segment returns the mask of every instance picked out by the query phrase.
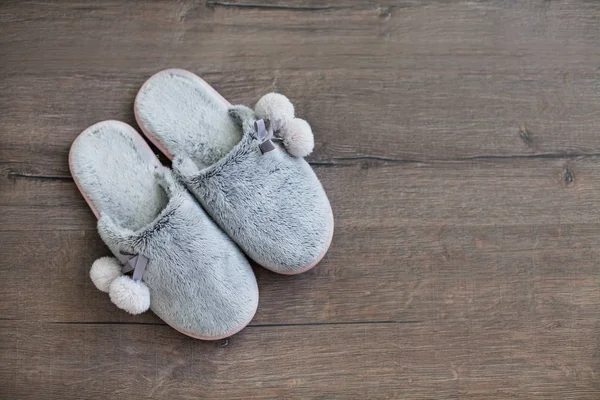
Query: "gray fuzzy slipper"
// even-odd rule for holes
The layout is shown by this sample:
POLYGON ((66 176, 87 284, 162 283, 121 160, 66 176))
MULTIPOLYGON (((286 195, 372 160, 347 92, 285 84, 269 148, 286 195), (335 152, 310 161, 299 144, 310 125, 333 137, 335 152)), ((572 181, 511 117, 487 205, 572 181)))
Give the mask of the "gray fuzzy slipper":
POLYGON ((329 202, 320 182, 309 165, 302 157, 311 152, 314 142, 310 126, 303 120, 294 117, 293 105, 284 96, 273 93, 263 96, 257 104, 254 111, 244 106, 233 106, 198 76, 183 70, 171 69, 157 73, 144 84, 137 95, 134 108, 137 121, 145 135, 173 161, 173 168, 210 215, 241 248, 257 263, 275 272, 286 274, 301 273, 315 266, 325 254, 330 244, 333 232, 333 217, 329 202))
POLYGON ((174 329, 194 338, 210 340, 231 336, 248 324, 254 315, 258 304, 258 289, 252 269, 242 253, 228 237, 215 225, 193 198, 173 176, 170 170, 162 166, 142 137, 130 126, 118 121, 105 121, 96 124, 82 132, 72 145, 69 157, 70 170, 79 189, 98 219, 98 232, 116 258, 104 257, 94 262, 90 275, 97 288, 108 293, 113 303, 131 314, 139 314, 149 308, 174 329), (134 276, 125 275, 132 271, 134 276))

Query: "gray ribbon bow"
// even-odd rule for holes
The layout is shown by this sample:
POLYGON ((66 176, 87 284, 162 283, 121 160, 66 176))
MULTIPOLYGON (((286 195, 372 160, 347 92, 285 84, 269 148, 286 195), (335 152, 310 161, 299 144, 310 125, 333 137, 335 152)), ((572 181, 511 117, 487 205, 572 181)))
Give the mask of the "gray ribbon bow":
POLYGON ((139 254, 131 254, 120 251, 117 257, 123 265, 121 272, 125 274, 131 271, 133 271, 132 279, 137 282, 137 281, 141 281, 147 265, 149 261, 149 259, 143 255, 139 254))
POLYGON ((259 146, 260 149, 263 154, 270 151, 274 150, 275 146, 272 141, 273 137, 273 131, 268 120, 266 121, 261 119, 256 121, 255 121, 254 125, 257 132, 258 139, 260 143, 259 146))

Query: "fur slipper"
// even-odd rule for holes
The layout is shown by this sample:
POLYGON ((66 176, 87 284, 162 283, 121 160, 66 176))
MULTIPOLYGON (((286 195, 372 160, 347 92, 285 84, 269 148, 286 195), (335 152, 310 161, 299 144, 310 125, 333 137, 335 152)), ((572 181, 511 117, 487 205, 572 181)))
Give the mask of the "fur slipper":
POLYGON ((254 315, 258 304, 258 289, 252 269, 242 253, 228 237, 215 225, 193 198, 173 176, 170 170, 162 166, 142 137, 130 126, 118 121, 105 121, 96 124, 82 132, 72 145, 69 157, 70 170, 79 189, 97 218, 100 236, 117 258, 105 257, 97 260, 93 265, 89 275, 100 290, 108 292, 113 303, 133 315, 150 309, 174 329, 194 338, 210 340, 231 336, 248 324, 254 315), (133 277, 123 274, 133 270, 133 277))
POLYGON ((173 168, 212 217, 247 254, 259 264, 277 273, 294 274, 304 272, 318 263, 325 254, 330 244, 333 232, 333 218, 330 205, 322 186, 310 166, 302 157, 310 153, 314 142, 310 127, 306 121, 294 117, 294 107, 285 96, 273 93, 263 96, 253 111, 245 106, 233 106, 198 76, 183 70, 171 69, 157 73, 146 82, 137 95, 134 108, 137 121, 147 137, 173 161, 173 168))

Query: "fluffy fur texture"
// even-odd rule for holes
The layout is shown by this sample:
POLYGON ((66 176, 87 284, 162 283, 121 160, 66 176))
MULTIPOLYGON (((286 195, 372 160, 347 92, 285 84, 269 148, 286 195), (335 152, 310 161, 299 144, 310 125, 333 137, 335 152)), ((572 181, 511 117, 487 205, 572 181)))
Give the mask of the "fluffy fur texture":
POLYGON ((121 275, 122 264, 114 257, 102 257, 94 261, 90 270, 90 277, 96 288, 103 292, 108 293, 111 282, 121 275))
POLYGON ((128 276, 120 276, 110 283, 109 292, 111 301, 118 307, 131 314, 136 315, 144 312, 148 310, 150 306, 150 293, 148 287, 141 281, 136 282, 128 276))
MULTIPOLYGON (((212 217, 239 246, 256 262, 274 271, 289 274, 302 272, 319 260, 329 245, 333 228, 333 219, 329 201, 318 179, 306 161, 300 158, 292 157, 277 144, 277 149, 262 155, 253 126, 256 116, 251 109, 241 106, 232 107, 230 112, 214 105, 218 100, 226 104, 211 88, 198 77, 185 80, 190 87, 184 90, 177 86, 173 87, 166 77, 180 74, 187 77, 190 73, 186 71, 169 70, 158 74, 159 79, 152 78, 144 86, 154 88, 151 97, 143 88, 136 101, 136 116, 145 133, 162 143, 174 143, 165 149, 174 156, 173 168, 212 217), (219 137, 227 129, 233 129, 225 137, 233 137, 243 130, 242 138, 219 160, 199 158, 200 154, 196 150, 196 137, 200 137, 204 146, 210 147, 214 143, 222 143, 219 137), (190 112, 184 113, 178 112, 192 101, 198 109, 204 109, 202 122, 190 112), (178 98, 177 94, 182 92, 194 94, 194 98, 178 98), (169 126, 173 115, 183 120, 169 126), (184 134, 178 131, 182 125, 191 128, 184 134), (156 109, 155 113, 146 113, 147 109, 156 109), (158 131, 155 126, 165 127, 158 131)), ((214 154, 207 147, 204 154, 214 154)))
POLYGON ((255 106, 255 111, 257 119, 269 119, 274 130, 277 131, 281 129, 286 123, 294 118, 294 106, 287 97, 281 94, 272 92, 261 97, 255 106))
POLYGON ((243 132, 254 129, 254 121, 256 120, 255 113, 252 109, 244 105, 235 105, 228 108, 228 113, 230 117, 236 125, 241 127, 243 132))
POLYGON ((276 135, 283 139, 283 143, 285 148, 289 154, 295 157, 304 157, 308 155, 313 151, 314 145, 314 137, 310 125, 304 120, 298 118, 294 118, 294 107, 288 98, 283 95, 276 93, 268 93, 261 98, 257 103, 255 107, 256 118, 261 119, 268 119, 271 123, 276 135))
POLYGON ((305 120, 298 118, 294 118, 294 119, 287 121, 281 130, 280 135, 283 139, 283 144, 290 155, 297 157, 304 157, 312 153, 314 146, 314 137, 310 125, 305 120))
POLYGON ((156 183, 153 171, 161 165, 143 140, 131 127, 121 122, 113 121, 106 121, 94 125, 82 133, 72 145, 70 155, 70 165, 72 174, 96 210, 110 215, 122 225, 134 230, 138 229, 152 221, 157 214, 166 204, 168 200, 164 192, 156 183))
POLYGON ((87 129, 77 140, 71 154, 71 172, 85 195, 91 199, 90 205, 97 208, 99 214, 98 229, 101 237, 115 255, 122 251, 133 254, 143 254, 150 260, 142 280, 150 292, 150 308, 165 322, 186 334, 205 339, 218 338, 232 334, 247 324, 255 313, 258 302, 258 290, 253 272, 248 262, 236 246, 213 222, 167 168, 157 166, 158 162, 150 149, 132 128, 122 123, 104 122, 87 129), (133 196, 139 202, 132 215, 125 215, 110 204, 129 204, 122 197, 133 196), (114 132, 103 136, 115 150, 106 151, 102 158, 97 155, 97 145, 108 148, 92 138, 102 132, 114 132), (132 178, 130 169, 136 169, 140 175, 132 178), (163 205, 151 215, 150 210, 155 210, 155 204, 163 205))
POLYGON ((136 97, 135 106, 136 119, 153 133, 160 146, 166 149, 172 154, 186 154, 202 167, 210 165, 222 158, 241 139, 241 131, 227 115, 228 104, 209 90, 202 88, 204 82, 197 76, 186 71, 176 70, 169 70, 168 72, 156 74, 143 86, 136 97))
POLYGON ((330 205, 319 181, 304 159, 291 157, 278 146, 275 150, 264 154, 260 152, 254 131, 248 131, 229 155, 210 168, 200 171, 190 158, 183 156, 176 157, 173 163, 174 168, 209 213, 252 259, 273 271, 288 274, 300 272, 315 261, 328 247, 333 223, 330 205))

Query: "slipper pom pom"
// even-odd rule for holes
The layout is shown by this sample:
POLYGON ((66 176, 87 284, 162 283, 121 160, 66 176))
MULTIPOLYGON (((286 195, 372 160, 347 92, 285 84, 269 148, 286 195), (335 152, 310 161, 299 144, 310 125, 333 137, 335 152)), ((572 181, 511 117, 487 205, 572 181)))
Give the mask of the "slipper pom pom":
POLYGON ((109 295, 112 302, 118 307, 131 314, 136 315, 144 312, 148 310, 150 306, 150 295, 148 287, 142 281, 134 281, 128 276, 123 275, 117 278, 110 284, 109 291, 109 295))
POLYGON ((313 151, 314 145, 314 138, 311 127, 305 120, 298 118, 294 118, 286 123, 281 130, 280 134, 283 140, 283 144, 290 155, 297 157, 304 157, 308 155, 313 151))
POLYGON ((109 292, 109 287, 112 281, 121 276, 121 265, 117 259, 112 257, 103 257, 94 261, 90 270, 90 277, 96 288, 103 292, 109 292))
POLYGON ((284 124, 294 118, 294 106, 286 96, 276 93, 269 93, 261 97, 255 107, 255 114, 257 119, 269 119, 274 131, 281 129, 284 124))

